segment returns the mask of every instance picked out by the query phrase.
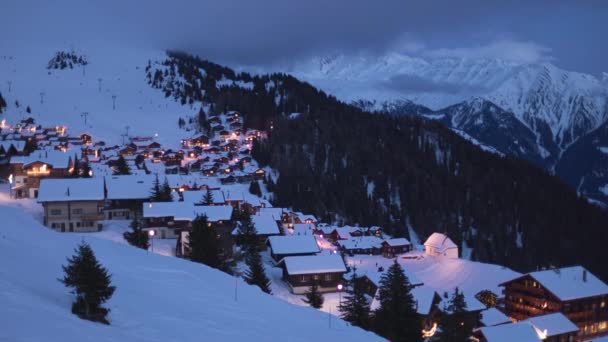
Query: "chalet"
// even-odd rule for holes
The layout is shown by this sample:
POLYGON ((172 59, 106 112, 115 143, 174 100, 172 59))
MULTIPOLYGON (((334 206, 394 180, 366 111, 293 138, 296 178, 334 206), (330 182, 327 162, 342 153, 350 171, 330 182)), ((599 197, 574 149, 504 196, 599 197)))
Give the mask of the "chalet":
POLYGON ((376 255, 382 253, 382 245, 383 241, 379 238, 374 236, 361 236, 359 237, 355 237, 345 240, 339 240, 336 242, 340 249, 346 253, 350 255, 361 254, 376 255))
POLYGON ((266 242, 269 247, 271 252, 270 254, 274 261, 277 263, 285 257, 296 256, 310 256, 321 252, 314 236, 310 235, 308 236, 270 236, 266 242))
POLYGON ((294 224, 292 228, 289 228, 287 232, 292 236, 313 236, 315 231, 315 228, 313 224, 302 223, 300 224, 294 224))
POLYGON ((343 276, 347 271, 341 256, 336 254, 329 254, 327 255, 303 256, 298 256, 286 257, 282 259, 281 264, 283 271, 283 278, 288 284, 291 292, 295 294, 304 294, 315 282, 319 287, 319 291, 324 292, 333 292, 337 291, 337 285, 343 283, 343 276))
POLYGON ((72 178, 68 179, 41 179, 38 199, 38 203, 42 204, 44 211, 44 225, 58 231, 65 232, 82 232, 101 231, 102 225, 98 222, 103 220, 104 192, 103 179, 99 178, 72 178))
MULTIPOLYGON (((232 258, 234 242, 231 232, 233 229, 232 215, 233 209, 231 206, 197 206, 197 214, 206 216, 209 226, 214 228, 217 235, 219 246, 219 251, 223 258, 228 259, 232 258)), ((188 229, 180 230, 177 241, 176 252, 177 256, 187 257, 189 253, 188 245, 191 228, 190 226, 188 229)))
POLYGON ((115 175, 113 176, 106 176, 105 180, 106 198, 104 210, 104 215, 106 220, 129 220, 142 217, 142 207, 145 202, 149 201, 155 180, 155 176, 149 175, 115 175))
POLYGON ((29 156, 17 157, 13 157, 10 162, 13 174, 15 178, 15 182, 12 188, 13 193, 16 198, 37 198, 41 179, 46 178, 64 178, 69 176, 73 170, 73 162, 70 154, 59 151, 42 151, 38 150, 33 152, 29 156))
POLYGON ((205 135, 199 135, 199 136, 189 139, 182 140, 182 145, 184 148, 188 148, 193 146, 204 147, 208 147, 209 145, 209 137, 205 135))
POLYGON ((92 138, 93 137, 89 134, 85 133, 78 135, 78 139, 79 139, 84 143, 88 145, 89 144, 91 144, 92 138))
POLYGON ((517 320, 527 319, 536 316, 558 312, 562 313, 580 329, 576 340, 590 339, 600 336, 608 335, 608 286, 581 266, 540 271, 529 273, 505 282, 499 285, 504 286, 505 308, 508 315, 517 320))
MULTIPOLYGON (((256 215, 252 215, 251 220, 256 230, 257 235, 260 248, 266 249, 266 242, 270 236, 281 235, 280 229, 276 219, 272 215, 266 214, 260 214, 256 215)), ((232 233, 238 241, 240 232, 237 226, 232 233)))
MULTIPOLYGON (((533 326, 527 323, 515 323, 511 324, 506 324, 484 327, 475 332, 475 339, 481 342, 539 342, 543 341, 533 326)), ((563 342, 571 342, 566 340, 563 342)))
POLYGON ((407 253, 413 249, 412 245, 407 239, 403 238, 395 238, 393 239, 386 240, 382 242, 382 253, 384 257, 389 258, 393 258, 395 255, 407 253))
POLYGON ((436 256, 451 258, 458 258, 458 247, 450 238, 443 234, 435 232, 426 240, 424 244, 425 248, 425 253, 429 255, 436 256))
MULTIPOLYGON (((191 203, 194 205, 203 205, 203 200, 207 193, 207 190, 198 190, 194 191, 182 191, 182 198, 183 202, 191 203)), ((222 190, 216 189, 214 190, 210 190, 212 198, 213 203, 207 205, 225 205, 226 203, 222 190)))

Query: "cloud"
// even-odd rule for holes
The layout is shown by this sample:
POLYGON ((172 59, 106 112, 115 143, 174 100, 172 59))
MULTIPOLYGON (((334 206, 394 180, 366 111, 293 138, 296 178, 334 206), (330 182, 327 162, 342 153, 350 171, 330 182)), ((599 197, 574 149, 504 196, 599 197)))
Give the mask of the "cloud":
POLYGON ((387 89, 397 91, 404 93, 426 93, 424 92, 455 94, 482 93, 488 90, 480 86, 457 83, 445 82, 438 82, 433 80, 420 77, 416 75, 402 74, 392 76, 389 80, 382 83, 381 86, 387 89))
POLYGON ((471 47, 447 48, 441 48, 432 50, 424 51, 423 55, 430 57, 454 57, 472 59, 486 58, 493 59, 500 59, 520 63, 535 63, 549 61, 554 59, 551 55, 552 49, 533 42, 521 42, 509 40, 500 40, 484 45, 479 45, 471 47))

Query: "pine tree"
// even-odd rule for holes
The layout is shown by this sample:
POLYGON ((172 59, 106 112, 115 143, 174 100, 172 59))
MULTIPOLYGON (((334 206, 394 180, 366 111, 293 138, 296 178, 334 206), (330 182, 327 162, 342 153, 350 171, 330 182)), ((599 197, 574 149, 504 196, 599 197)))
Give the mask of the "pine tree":
POLYGON ((207 265, 214 268, 222 268, 222 263, 219 254, 217 235, 214 228, 208 224, 207 216, 198 216, 192 223, 192 230, 189 235, 189 240, 188 244, 189 250, 189 256, 190 260, 207 265))
POLYGON ((149 247, 149 236, 147 232, 141 229, 140 224, 138 220, 134 218, 130 225, 132 232, 125 232, 123 235, 126 241, 130 244, 136 247, 147 250, 149 247))
POLYGON ((438 335, 438 341, 445 342, 462 342, 469 341, 475 323, 465 309, 467 308, 463 292, 456 288, 450 298, 444 306, 442 312, 440 323, 441 330, 438 335))
POLYGON ((360 282, 356 281, 357 275, 354 270, 351 278, 347 283, 345 294, 341 303, 339 303, 339 309, 341 313, 341 318, 349 322, 353 325, 366 329, 369 327, 370 319, 370 307, 361 284, 360 282))
POLYGON ((257 286, 264 292, 270 294, 272 293, 270 287, 270 280, 266 277, 265 271, 259 251, 255 250, 250 250, 246 258, 246 262, 248 269, 245 273, 244 279, 248 284, 257 286))
POLYGON ((157 174, 156 176, 153 184, 153 188, 151 189, 150 198, 151 201, 160 201, 161 195, 161 189, 160 182, 157 174))
POLYGON ((205 195, 203 197, 202 203, 205 205, 213 205, 214 203, 214 201, 213 194, 209 188, 206 191, 205 195))
POLYGON ((7 105, 6 101, 3 97, 1 93, 0 94, 0 113, 2 113, 4 109, 7 105))
POLYGON ((115 287, 111 285, 111 277, 108 272, 98 261, 91 247, 87 243, 83 242, 75 250, 76 254, 68 259, 68 266, 62 266, 64 273, 64 277, 58 280, 66 286, 73 289, 72 291, 76 296, 76 300, 72 306, 72 312, 81 318, 110 324, 106 319, 109 310, 100 306, 104 303, 114 294, 115 287))
POLYGON ((81 162, 80 167, 81 169, 80 174, 81 172, 81 177, 86 178, 88 178, 92 177, 92 171, 88 162, 81 162))
POLYGON ((238 228, 239 235, 239 239, 242 249, 247 254, 253 251, 257 251, 258 247, 258 243, 257 232, 255 226, 251 220, 250 214, 246 211, 242 211, 240 224, 238 228))
POLYGON ((73 169, 71 175, 73 177, 79 177, 81 172, 80 161, 78 158, 76 152, 74 155, 73 169))
POLYGON ((114 172, 115 175, 127 175, 131 174, 130 169, 126 161, 122 155, 121 154, 118 159, 114 172))
POLYGON ((309 305, 314 308, 319 309, 321 308, 324 302, 324 298, 323 296, 319 291, 317 282, 314 282, 312 286, 310 288, 305 294, 306 298, 302 300, 309 305))
POLYGON ((402 268, 395 259, 395 261, 382 276, 380 282, 378 299, 381 306, 375 311, 373 329, 380 335, 392 341, 405 341, 409 342, 422 341, 421 331, 422 323, 416 311, 416 306, 411 291, 412 287, 402 268))
POLYGON ((161 189, 161 195, 159 200, 165 202, 169 202, 173 201, 172 192, 172 190, 170 186, 167 178, 165 176, 165 179, 161 189))
POLYGON ((257 180, 253 180, 250 184, 249 188, 249 192, 252 194, 256 195, 259 197, 260 197, 262 193, 261 192, 260 186, 257 180))

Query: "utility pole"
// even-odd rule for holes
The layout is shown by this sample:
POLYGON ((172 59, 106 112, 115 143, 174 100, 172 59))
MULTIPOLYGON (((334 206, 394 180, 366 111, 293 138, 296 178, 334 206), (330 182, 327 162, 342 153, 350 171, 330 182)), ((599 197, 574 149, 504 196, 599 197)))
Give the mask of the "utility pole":
POLYGON ((99 78, 97 79, 98 83, 98 89, 99 93, 101 93, 102 85, 102 78, 99 78))
POLYGON ((89 112, 82 112, 81 117, 85 118, 84 119, 84 124, 86 128, 87 125, 87 118, 89 114, 89 112))
POLYGON ((115 105, 117 96, 116 95, 112 95, 113 105, 113 109, 114 111, 116 107, 115 105))
POLYGON ((129 136, 129 132, 130 126, 127 125, 126 127, 125 125, 126 133, 127 138, 129 136))
POLYGON ((12 81, 8 80, 10 81, 7 81, 8 85, 8 92, 10 93, 11 91, 12 81))
POLYGON ((44 100, 45 92, 40 92, 40 98, 41 100, 40 99, 41 102, 39 103, 43 104, 44 102, 44 100))
POLYGON ((86 66, 84 63, 82 66, 83 74, 84 77, 86 74, 86 66))
POLYGON ((125 137, 128 135, 124 134, 121 134, 122 140, 122 145, 125 145, 125 137))

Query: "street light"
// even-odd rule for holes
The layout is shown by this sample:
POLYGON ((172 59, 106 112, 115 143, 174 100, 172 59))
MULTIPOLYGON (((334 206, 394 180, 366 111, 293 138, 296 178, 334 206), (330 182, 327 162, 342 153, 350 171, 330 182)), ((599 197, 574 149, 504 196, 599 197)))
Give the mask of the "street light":
POLYGON ((151 240, 151 250, 153 254, 153 239, 156 233, 157 232, 153 229, 149 230, 148 229, 148 234, 151 240))
POLYGON ((342 285, 341 283, 337 285, 337 289, 339 294, 339 306, 341 306, 341 293, 343 289, 343 283, 342 285))

